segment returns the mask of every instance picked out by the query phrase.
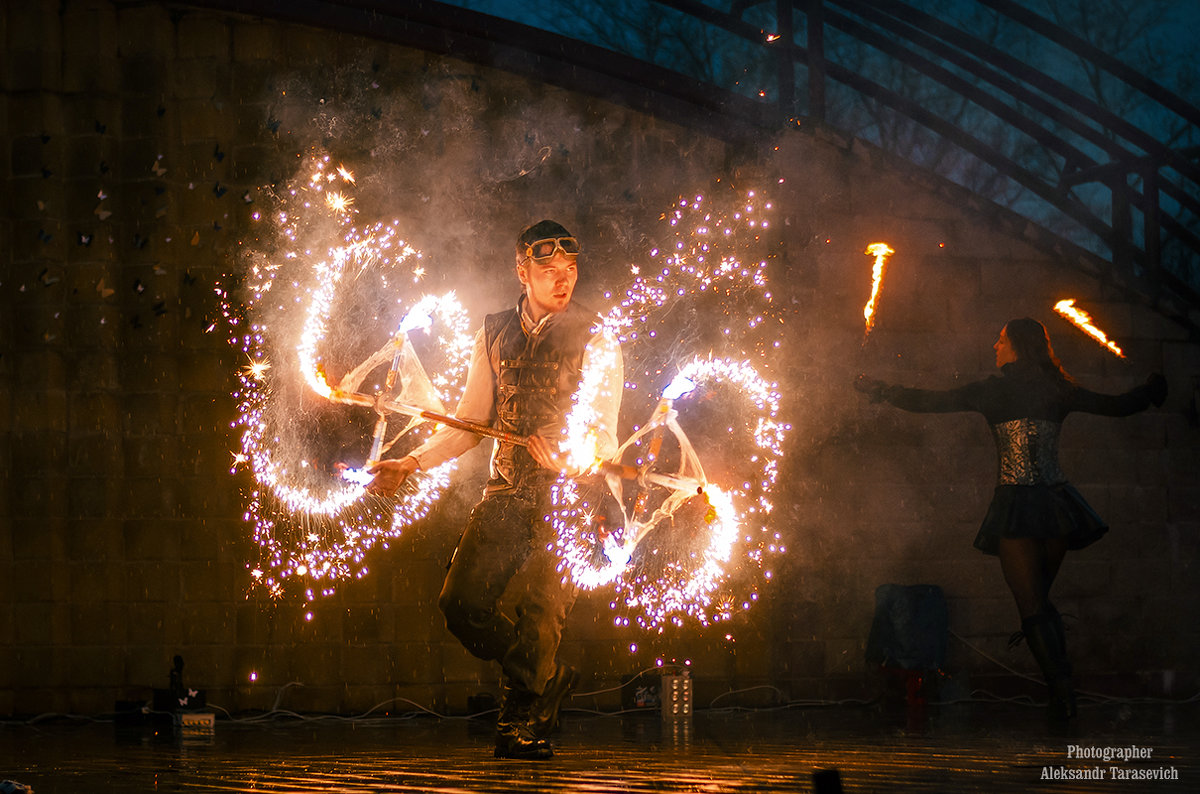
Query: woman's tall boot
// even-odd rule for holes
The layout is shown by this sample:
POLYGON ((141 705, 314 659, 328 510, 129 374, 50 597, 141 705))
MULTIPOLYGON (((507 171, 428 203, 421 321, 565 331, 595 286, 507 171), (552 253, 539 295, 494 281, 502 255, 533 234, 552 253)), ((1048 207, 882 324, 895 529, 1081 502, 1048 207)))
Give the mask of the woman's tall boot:
POLYGON ((1048 715, 1053 720, 1065 720, 1075 717, 1078 711, 1072 680, 1072 668, 1066 654, 1065 634, 1061 618, 1053 607, 1049 608, 1022 621, 1022 632, 1042 672, 1050 692, 1048 715))

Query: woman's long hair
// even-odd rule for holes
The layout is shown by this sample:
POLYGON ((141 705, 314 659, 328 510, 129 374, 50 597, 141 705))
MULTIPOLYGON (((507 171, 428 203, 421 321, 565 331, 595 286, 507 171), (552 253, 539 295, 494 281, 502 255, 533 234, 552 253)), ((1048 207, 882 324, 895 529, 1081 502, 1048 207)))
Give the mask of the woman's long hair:
POLYGON ((1053 350, 1047 330, 1043 324, 1031 318, 1026 317, 1009 321, 1005 327, 1006 334, 1017 356, 1018 362, 1034 367, 1045 374, 1062 380, 1069 383, 1074 381, 1063 367, 1053 350))

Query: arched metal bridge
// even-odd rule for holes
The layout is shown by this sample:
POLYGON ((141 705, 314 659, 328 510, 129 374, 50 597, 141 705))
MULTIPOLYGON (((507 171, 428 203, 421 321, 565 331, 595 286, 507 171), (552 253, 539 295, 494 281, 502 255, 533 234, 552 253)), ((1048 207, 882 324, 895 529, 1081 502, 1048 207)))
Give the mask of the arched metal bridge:
POLYGON ((909 0, 528 0, 464 0, 460 5, 424 0, 193 0, 193 4, 307 24, 384 40, 505 69, 588 94, 598 95, 732 140, 751 143, 793 126, 814 127, 847 139, 863 139, 969 190, 1016 225, 1030 242, 1098 269, 1112 282, 1200 332, 1200 108, 1088 41, 1014 0, 909 0), (487 7, 490 14, 462 6, 487 7))

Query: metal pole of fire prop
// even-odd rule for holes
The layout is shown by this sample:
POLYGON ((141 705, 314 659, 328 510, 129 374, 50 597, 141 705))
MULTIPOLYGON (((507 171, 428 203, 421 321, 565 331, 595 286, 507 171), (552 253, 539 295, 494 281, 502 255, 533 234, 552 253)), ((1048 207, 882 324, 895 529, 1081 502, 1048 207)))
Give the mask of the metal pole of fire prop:
MULTIPOLYGON (((529 445, 529 438, 500 429, 422 408, 414 405, 382 399, 359 393, 333 390, 328 399, 341 403, 374 409, 384 416, 389 412, 402 414, 473 433, 482 436, 522 446, 529 445)), ((656 485, 676 490, 687 490, 700 495, 703 491, 703 484, 696 480, 653 471, 609 461, 600 461, 596 467, 603 473, 616 475, 622 479, 634 480, 643 485, 656 485)))

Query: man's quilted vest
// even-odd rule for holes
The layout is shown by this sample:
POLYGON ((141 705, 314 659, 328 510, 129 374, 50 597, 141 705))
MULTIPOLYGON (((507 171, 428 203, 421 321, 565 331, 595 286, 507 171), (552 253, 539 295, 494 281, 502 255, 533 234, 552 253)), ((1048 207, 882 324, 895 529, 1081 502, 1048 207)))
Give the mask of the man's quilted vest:
MULTIPOLYGON (((598 320, 597 315, 571 302, 564 311, 550 315, 534 329, 524 327, 519 308, 486 316, 484 327, 488 357, 495 379, 496 427, 523 436, 538 434, 551 439, 557 439, 579 384, 584 351, 598 320)), ((491 477, 486 488, 489 493, 545 484, 554 476, 549 470, 541 469, 524 447, 505 442, 497 442, 491 461, 491 477)))

